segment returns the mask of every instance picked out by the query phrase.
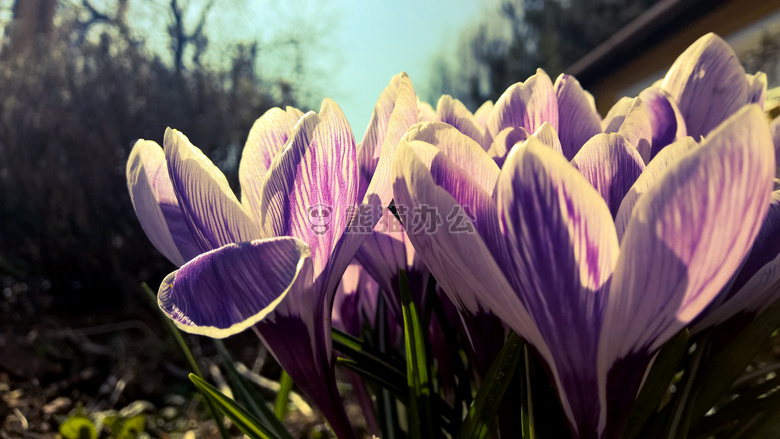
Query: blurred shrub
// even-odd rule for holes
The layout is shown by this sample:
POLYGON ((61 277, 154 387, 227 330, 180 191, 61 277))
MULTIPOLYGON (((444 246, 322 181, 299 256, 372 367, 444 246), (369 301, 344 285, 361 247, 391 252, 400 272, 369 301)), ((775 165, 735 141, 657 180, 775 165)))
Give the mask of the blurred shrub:
POLYGON ((235 180, 239 153, 253 121, 271 106, 293 104, 294 89, 287 83, 261 83, 254 70, 256 52, 252 46, 238 46, 232 56, 232 64, 222 72, 196 67, 179 71, 144 51, 142 46, 108 28, 95 38, 84 38, 86 31, 76 23, 57 26, 55 38, 48 37, 33 44, 32 49, 16 54, 5 52, 0 63, 0 259, 0 274, 51 286, 48 301, 62 312, 90 313, 123 304, 130 290, 135 292, 139 281, 146 280, 153 286, 174 267, 164 260, 147 240, 136 219, 126 188, 124 172, 127 156, 135 140, 141 137, 161 142, 166 125, 181 130, 235 180))

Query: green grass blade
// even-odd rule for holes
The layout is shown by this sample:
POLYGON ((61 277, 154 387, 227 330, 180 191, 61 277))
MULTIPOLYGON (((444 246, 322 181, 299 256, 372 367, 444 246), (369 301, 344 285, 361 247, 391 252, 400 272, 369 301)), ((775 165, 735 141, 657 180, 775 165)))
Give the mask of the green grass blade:
POLYGON ((283 370, 280 379, 280 389, 275 400, 274 411, 275 416, 279 421, 283 421, 287 411, 289 395, 293 386, 293 381, 287 372, 283 370))
POLYGON ((427 333, 422 330, 420 320, 410 291, 406 274, 403 269, 399 273, 404 325, 404 333, 407 362, 407 382, 409 390, 409 438, 414 439, 428 439, 434 437, 433 421, 430 401, 431 397, 428 365, 424 335, 427 333))
POLYGON ((224 362, 234 390, 238 400, 249 412, 260 420, 265 425, 272 429, 275 435, 282 439, 292 439, 292 437, 282 423, 275 415, 265 400, 250 381, 238 372, 235 367, 232 357, 222 341, 215 339, 214 343, 218 351, 224 362))
POLYGON ((504 345, 488 372, 470 408, 466 418, 458 434, 457 439, 482 439, 486 437, 495 419, 501 401, 511 381, 519 363, 524 357, 524 344, 521 338, 511 331, 504 345))
POLYGON ((374 371, 378 373, 388 373, 405 378, 405 364, 400 362, 391 356, 380 351, 370 346, 361 340, 343 331, 333 328, 332 332, 333 348, 338 351, 348 356, 357 362, 363 367, 374 371))
MULTIPOLYGON (((142 283, 141 285, 148 298, 151 300, 154 307, 160 315, 168 332, 174 340, 179 349, 183 355, 190 371, 200 377, 204 376, 198 365, 181 332, 175 325, 170 318, 162 314, 157 305, 157 298, 155 294, 146 283, 142 283)), ((209 399, 205 398, 207 408, 213 418, 222 438, 225 439, 230 439, 230 436, 224 424, 224 422, 220 413, 209 399)))
POLYGON ((279 439, 269 428, 233 400, 222 393, 215 387, 196 375, 191 373, 189 376, 190 380, 230 419, 241 431, 252 439, 279 439))

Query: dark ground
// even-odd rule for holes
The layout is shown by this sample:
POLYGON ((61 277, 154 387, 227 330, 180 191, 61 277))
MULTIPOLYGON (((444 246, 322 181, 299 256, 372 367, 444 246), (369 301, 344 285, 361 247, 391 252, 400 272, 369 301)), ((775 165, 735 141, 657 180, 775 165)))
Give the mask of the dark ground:
MULTIPOLYGON (((129 298, 121 309, 84 316, 65 315, 53 305, 55 293, 47 282, 21 283, 6 275, 0 278, 0 404, 0 438, 56 438, 60 424, 80 406, 94 420, 117 414, 128 417, 138 414, 145 414, 145 430, 149 437, 170 438, 218 438, 218 432, 189 381, 185 362, 161 323, 160 316, 139 287, 137 296, 129 298)), ((229 338, 226 343, 235 359, 261 375, 277 381, 281 370, 269 355, 269 361, 257 361, 265 356, 265 350, 251 331, 229 338)), ((204 337, 185 336, 204 370, 210 370, 209 381, 219 383, 220 375, 213 372, 219 360, 213 345, 204 337)), ((292 409, 285 421, 295 437, 311 437, 312 433, 325 428, 316 415, 306 415, 292 409)), ((274 394, 265 390, 264 395, 271 402, 274 394)), ((236 438, 241 433, 233 426, 230 431, 236 438)), ((107 427, 99 437, 110 437, 107 427)))

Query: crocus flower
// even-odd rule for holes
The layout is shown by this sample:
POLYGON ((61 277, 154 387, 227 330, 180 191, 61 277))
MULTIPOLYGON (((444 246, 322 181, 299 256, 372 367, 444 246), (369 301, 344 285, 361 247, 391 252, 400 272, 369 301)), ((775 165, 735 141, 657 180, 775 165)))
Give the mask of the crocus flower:
POLYGON ((331 308, 336 286, 366 235, 346 232, 353 224, 374 226, 380 211, 390 203, 389 163, 399 138, 417 118, 416 99, 409 77, 401 73, 393 78, 379 99, 363 142, 357 148, 350 128, 339 107, 326 98, 318 114, 310 112, 299 119, 298 111, 277 111, 258 120, 243 155, 240 168, 243 204, 234 196, 223 174, 180 133, 168 129, 164 141, 164 160, 159 150, 150 154, 148 144, 132 153, 128 167, 128 182, 136 211, 150 238, 174 262, 183 266, 164 280, 157 296, 161 308, 180 328, 188 332, 221 338, 254 326, 269 349, 302 390, 318 405, 338 437, 355 437, 340 400, 333 373, 330 331, 331 308), (181 232, 180 222, 184 223, 189 234, 181 232), (199 255, 187 253, 195 246, 199 255), (167 164, 168 180, 162 171, 167 164))
MULTIPOLYGON (((475 215, 475 234, 453 234, 445 229, 432 233, 409 234, 411 241, 445 291, 461 309, 471 312, 485 308, 499 317, 533 346, 548 366, 574 437, 619 437, 628 410, 635 397, 647 365, 658 348, 689 323, 715 298, 746 256, 768 209, 774 170, 774 153, 767 123, 758 105, 743 107, 706 136, 700 145, 688 138, 668 146, 667 160, 651 161, 641 175, 649 174, 641 190, 629 190, 620 202, 617 219, 626 216, 629 220, 616 224, 610 205, 619 201, 606 196, 613 184, 623 178, 621 163, 595 153, 572 165, 567 158, 535 134, 511 150, 501 170, 476 142, 451 127, 427 123, 412 128, 399 145, 394 163, 394 191, 396 204, 412 208, 429 205, 445 213, 456 207, 470 206, 475 215), (586 168, 597 170, 591 173, 577 171, 586 168)), ((606 137, 600 149, 609 151, 611 142, 606 137)), ((502 127, 493 119, 494 130, 502 127)))

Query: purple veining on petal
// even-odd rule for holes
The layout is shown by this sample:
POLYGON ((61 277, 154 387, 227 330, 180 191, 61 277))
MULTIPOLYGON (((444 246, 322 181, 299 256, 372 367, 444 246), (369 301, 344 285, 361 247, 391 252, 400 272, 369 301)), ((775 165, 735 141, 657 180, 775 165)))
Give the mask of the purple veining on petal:
POLYGON ((524 128, 506 128, 499 133, 493 140, 491 146, 487 152, 489 157, 493 159, 499 168, 502 167, 505 160, 513 147, 519 143, 521 144, 529 135, 524 128))
POLYGON ((152 141, 139 140, 135 145, 129 157, 126 170, 127 183, 134 209, 145 232, 157 249, 176 266, 180 266, 201 253, 200 249, 189 230, 178 203, 170 180, 163 150, 158 144, 152 141))
POLYGON ((497 185, 497 195, 500 223, 514 268, 507 273, 517 294, 528 309, 552 354, 555 363, 548 365, 556 371, 560 381, 558 390, 564 405, 568 407, 573 431, 585 436, 596 430, 599 416, 596 364, 597 343, 606 296, 602 289, 609 278, 618 254, 618 242, 608 207, 598 194, 562 156, 530 138, 523 147, 513 151, 504 166, 497 185))
POLYGON ((439 100, 437 106, 437 121, 448 124, 456 128, 462 133, 468 136, 479 144, 486 150, 490 147, 491 139, 474 115, 468 110, 462 102, 447 95, 443 95, 439 100))
POLYGON ((644 163, 635 148, 630 144, 618 133, 596 135, 586 143, 572 161, 572 163, 592 186, 596 189, 608 205, 613 218, 617 215, 621 203, 623 199, 645 168, 644 163))
POLYGON ((260 230, 233 193, 224 175, 200 150, 193 146, 183 134, 169 128, 165 132, 164 147, 170 179, 187 225, 194 239, 198 244, 202 252, 209 251, 228 244, 254 240, 262 237, 260 230))
POLYGON ((555 81, 555 89, 558 101, 559 121, 558 133, 562 146, 563 153, 570 161, 585 143, 592 137, 601 132, 601 119, 594 105, 592 96, 583 90, 577 80, 572 76, 561 74, 555 81))
POLYGON ((286 237, 227 245, 196 257, 164 280, 158 294, 159 307, 182 329, 189 332, 221 338, 242 331, 268 315, 282 301, 294 284, 309 284, 311 280, 309 249, 302 241, 286 237))
POLYGON ((747 253, 755 238, 768 208, 774 173, 772 144, 765 118, 757 104, 742 109, 711 133, 702 144, 669 166, 659 179, 637 202, 622 241, 620 257, 612 278, 599 347, 599 367, 600 399, 607 409, 601 413, 600 430, 611 431, 622 422, 639 384, 618 395, 608 395, 606 390, 617 384, 608 382, 627 373, 620 370, 621 361, 637 356, 649 356, 700 313, 727 283, 747 253))
POLYGON ((266 234, 270 236, 295 236, 311 246, 316 278, 323 273, 334 250, 345 231, 351 214, 357 203, 357 162, 355 145, 351 130, 339 107, 332 101, 325 99, 319 115, 312 112, 306 114, 298 124, 286 149, 269 170, 263 190, 260 218, 266 234))
POLYGON ((646 160, 647 163, 655 157, 661 149, 674 142, 686 136, 686 130, 685 123, 675 101, 666 92, 659 88, 651 87, 641 92, 639 96, 644 103, 649 116, 652 129, 652 137, 651 148, 649 152, 649 156, 646 160))
POLYGON ((241 188, 241 200, 250 210, 256 218, 258 218, 262 193, 262 187, 266 173, 275 157, 281 152, 289 137, 295 125, 303 115, 301 111, 292 107, 288 107, 284 110, 276 107, 269 110, 255 121, 250 131, 244 148, 239 166, 239 180, 241 188))
POLYGON ((534 132, 545 122, 550 123, 558 131, 559 119, 558 102, 553 85, 549 77, 543 70, 539 69, 536 74, 527 79, 524 83, 517 83, 509 87, 502 95, 496 103, 488 119, 488 129, 491 136, 495 138, 503 129, 512 127, 516 128, 521 127, 530 132, 534 132))
POLYGON ((697 139, 707 134, 748 102, 751 97, 748 81, 743 68, 736 55, 726 42, 716 35, 711 33, 700 38, 680 55, 665 76, 662 86, 675 99, 686 122, 687 134, 697 139))

